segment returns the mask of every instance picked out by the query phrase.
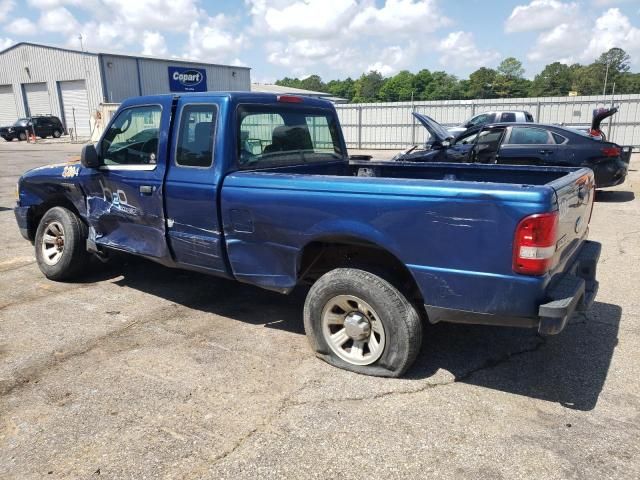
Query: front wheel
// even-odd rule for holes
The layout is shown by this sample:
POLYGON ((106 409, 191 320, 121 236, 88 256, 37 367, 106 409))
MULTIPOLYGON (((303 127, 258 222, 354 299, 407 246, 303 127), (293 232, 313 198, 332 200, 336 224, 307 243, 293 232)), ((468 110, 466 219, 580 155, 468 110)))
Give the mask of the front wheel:
POLYGON ((19 140, 22 141, 26 141, 27 139, 27 134, 24 132, 20 132, 18 136, 19 140))
POLYGON ((318 357, 335 366, 358 373, 377 376, 400 377, 413 363, 420 349, 422 337, 421 319, 413 305, 391 283, 379 276, 364 270, 352 268, 338 268, 327 273, 317 280, 308 293, 304 309, 305 330, 310 343, 318 357))
POLYGON ((59 139, 61 135, 61 131, 59 130, 54 130, 53 133, 53 137, 57 139, 58 137, 59 139))
POLYGON ((46 212, 39 223, 35 238, 36 257, 39 268, 47 278, 58 281, 70 279, 82 273, 86 268, 90 259, 90 255, 86 250, 87 228, 80 218, 71 211, 62 207, 54 207, 46 212))

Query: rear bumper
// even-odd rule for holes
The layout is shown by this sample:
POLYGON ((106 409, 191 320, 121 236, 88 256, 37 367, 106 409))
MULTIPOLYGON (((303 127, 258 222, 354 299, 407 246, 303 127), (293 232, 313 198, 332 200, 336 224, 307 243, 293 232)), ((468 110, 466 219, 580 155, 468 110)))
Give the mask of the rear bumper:
POLYGON ((626 179, 628 168, 628 162, 625 162, 621 157, 616 158, 593 165, 592 169, 593 169, 595 178, 596 188, 610 187, 622 184, 626 179))
POLYGON ((601 250, 601 244, 591 241, 586 241, 581 248, 573 264, 561 274, 552 280, 546 292, 547 302, 539 306, 538 314, 540 318, 538 328, 539 333, 546 335, 553 335, 562 331, 571 317, 574 313, 586 311, 592 305, 598 290, 598 283, 596 279, 596 269, 601 250))
MULTIPOLYGON (((428 318, 431 323, 443 322, 518 327, 537 328, 540 334, 549 335, 560 333, 574 313, 587 310, 594 300, 598 289, 598 283, 595 278, 597 264, 602 246, 598 242, 585 241, 571 263, 561 273, 557 274, 550 280, 541 297, 536 303, 537 307, 537 315, 528 316, 482 313, 425 305, 428 318)), ((516 312, 519 307, 518 303, 523 301, 522 297, 513 295, 508 300, 512 307, 512 311, 516 312)))

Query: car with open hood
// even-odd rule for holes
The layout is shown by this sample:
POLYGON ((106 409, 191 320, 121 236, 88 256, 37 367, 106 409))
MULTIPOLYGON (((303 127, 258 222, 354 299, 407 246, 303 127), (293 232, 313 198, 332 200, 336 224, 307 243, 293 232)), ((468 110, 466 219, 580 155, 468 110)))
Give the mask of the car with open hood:
POLYGON ((623 183, 626 177, 631 153, 631 147, 623 147, 612 142, 604 141, 599 137, 561 126, 532 123, 495 123, 469 129, 462 136, 455 137, 439 123, 427 115, 412 113, 431 135, 428 147, 420 150, 414 147, 395 156, 395 161, 483 163, 523 165, 589 167, 594 171, 597 188, 614 186, 623 183))

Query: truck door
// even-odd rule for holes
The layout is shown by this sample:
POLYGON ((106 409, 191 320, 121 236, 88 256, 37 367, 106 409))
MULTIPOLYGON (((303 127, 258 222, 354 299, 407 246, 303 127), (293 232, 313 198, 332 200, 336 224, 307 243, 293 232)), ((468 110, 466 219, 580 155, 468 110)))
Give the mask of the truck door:
POLYGON ((498 163, 505 164, 540 165, 558 165, 558 148, 550 131, 542 128, 519 126, 515 126, 509 128, 504 140, 500 149, 498 163))
POLYGON ((165 199, 168 240, 175 259, 180 264, 221 274, 226 274, 224 258, 222 231, 218 216, 218 201, 217 188, 219 177, 214 151, 222 151, 215 148, 220 106, 212 98, 184 97, 178 100, 176 112, 175 132, 173 136, 170 159, 165 184, 165 199))
POLYGON ((170 258, 165 237, 165 220, 163 210, 163 180, 166 164, 167 140, 171 120, 172 98, 167 96, 150 97, 147 104, 126 106, 118 111, 97 146, 101 164, 83 184, 87 198, 87 215, 90 226, 90 241, 94 241, 96 245, 122 250, 162 260, 170 258))

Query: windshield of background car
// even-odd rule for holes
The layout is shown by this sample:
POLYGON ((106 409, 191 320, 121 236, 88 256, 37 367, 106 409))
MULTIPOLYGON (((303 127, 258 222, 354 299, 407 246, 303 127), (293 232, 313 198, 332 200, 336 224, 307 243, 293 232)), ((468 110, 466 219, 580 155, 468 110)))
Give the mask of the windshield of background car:
POLYGON ((14 126, 18 126, 23 127, 27 126, 28 122, 28 119, 18 119, 14 124, 14 126))
POLYGON ((339 132, 334 112, 320 109, 293 108, 280 105, 240 105, 238 109, 238 156, 240 168, 249 168, 291 165, 339 160, 345 157, 340 140, 339 132))

